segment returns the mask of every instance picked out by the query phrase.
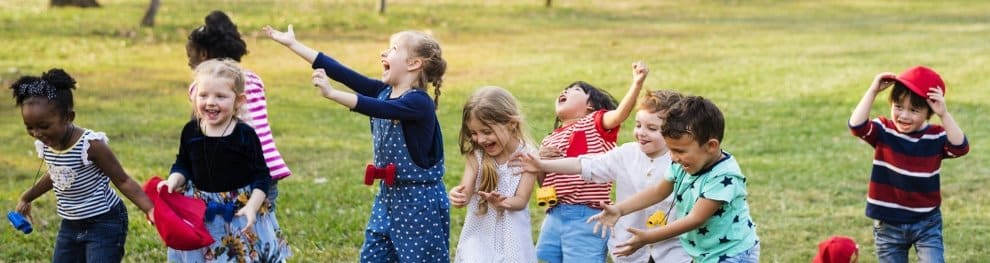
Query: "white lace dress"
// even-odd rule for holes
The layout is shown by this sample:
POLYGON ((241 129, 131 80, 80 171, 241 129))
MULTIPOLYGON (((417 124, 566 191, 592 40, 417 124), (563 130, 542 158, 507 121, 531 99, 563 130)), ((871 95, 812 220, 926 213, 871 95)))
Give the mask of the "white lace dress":
MULTIPOLYGON (((484 215, 477 215, 478 203, 481 197, 474 193, 467 206, 467 211, 456 252, 454 262, 512 262, 537 262, 534 244, 532 238, 530 217, 528 206, 524 209, 517 211, 505 211, 500 215, 497 210, 490 207, 484 215)), ((497 192, 504 196, 514 196, 520 181, 520 176, 514 175, 513 169, 506 164, 495 164, 499 178, 497 192)), ((480 184, 480 176, 477 176, 475 186, 480 184)), ((481 152, 476 152, 477 159, 480 161, 481 152)), ((481 166, 479 162, 479 173, 481 166)))

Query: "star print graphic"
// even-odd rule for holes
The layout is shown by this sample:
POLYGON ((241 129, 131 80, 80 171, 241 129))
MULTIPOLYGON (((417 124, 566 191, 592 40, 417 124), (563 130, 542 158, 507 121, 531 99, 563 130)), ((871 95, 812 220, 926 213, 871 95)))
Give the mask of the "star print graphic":
POLYGON ((706 228, 708 227, 702 227, 698 229, 698 233, 701 235, 705 235, 710 231, 706 228))
POLYGON ((733 223, 739 223, 739 217, 740 216, 736 215, 733 220, 733 223))
POLYGON ((714 214, 716 216, 720 216, 718 217, 722 216, 725 211, 723 207, 720 207, 714 214))
POLYGON ((732 181, 733 180, 729 177, 725 177, 720 183, 724 185, 724 187, 728 187, 728 186, 733 184, 732 181))
POLYGON ((721 238, 719 238, 719 242, 722 243, 728 243, 730 240, 726 237, 728 236, 724 236, 721 238))

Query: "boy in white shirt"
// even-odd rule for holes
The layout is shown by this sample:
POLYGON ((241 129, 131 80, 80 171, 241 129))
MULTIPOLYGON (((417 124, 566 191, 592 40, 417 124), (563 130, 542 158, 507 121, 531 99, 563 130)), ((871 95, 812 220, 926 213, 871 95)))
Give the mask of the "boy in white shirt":
MULTIPOLYGON (((682 95, 673 91, 659 90, 646 93, 645 101, 641 103, 635 118, 635 127, 632 133, 637 141, 626 143, 608 152, 598 155, 585 155, 577 157, 551 160, 540 160, 530 154, 520 154, 516 156, 514 164, 529 174, 552 172, 570 174, 580 174, 583 180, 597 183, 616 182, 616 199, 620 202, 647 188, 660 182, 670 168, 671 157, 661 134, 661 126, 668 109, 681 99, 682 95)), ((683 250, 676 238, 648 245, 648 249, 643 249, 625 257, 612 256, 613 262, 691 262, 691 257, 683 250)), ((675 214, 672 197, 669 197, 661 202, 647 208, 620 218, 616 225, 619 229, 634 228, 647 228, 647 219, 657 211, 668 216, 675 214)), ((631 237, 631 233, 618 230, 608 242, 609 250, 614 250, 617 245, 631 237)), ((673 219, 665 219, 661 224, 673 219)))

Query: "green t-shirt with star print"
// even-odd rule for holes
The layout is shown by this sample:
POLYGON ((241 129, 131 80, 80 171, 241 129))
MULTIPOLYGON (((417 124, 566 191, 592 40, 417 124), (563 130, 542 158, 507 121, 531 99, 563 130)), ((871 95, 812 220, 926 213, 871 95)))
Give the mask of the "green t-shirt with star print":
POLYGON ((688 174, 681 165, 674 163, 665 179, 674 183, 674 188, 673 192, 678 218, 683 218, 692 210, 699 198, 704 198, 721 202, 722 206, 706 221, 698 228, 689 231, 679 236, 683 247, 688 254, 694 258, 697 263, 717 262, 721 259, 737 255, 751 248, 759 242, 755 229, 755 224, 750 216, 745 185, 745 178, 736 160, 730 154, 723 152, 723 158, 718 161, 709 169, 700 171, 695 175, 688 174))

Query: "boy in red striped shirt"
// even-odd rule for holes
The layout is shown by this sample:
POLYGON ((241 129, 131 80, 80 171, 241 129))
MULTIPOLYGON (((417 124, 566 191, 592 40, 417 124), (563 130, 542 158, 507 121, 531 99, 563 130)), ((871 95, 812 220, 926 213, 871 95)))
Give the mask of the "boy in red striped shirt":
POLYGON ((917 65, 898 75, 887 73, 879 73, 851 115, 848 125, 853 135, 862 139, 874 148, 875 152, 867 200, 866 215, 874 220, 874 235, 879 262, 908 262, 908 250, 915 245, 920 262, 943 262, 944 248, 942 234, 942 221, 940 209, 940 167, 942 159, 959 157, 969 152, 968 142, 963 132, 946 108, 944 83, 938 74, 929 68, 917 65), (882 116, 867 122, 869 112, 878 93, 893 85, 890 97, 891 111, 889 119, 882 116), (943 124, 929 124, 929 118, 936 113, 943 124))

